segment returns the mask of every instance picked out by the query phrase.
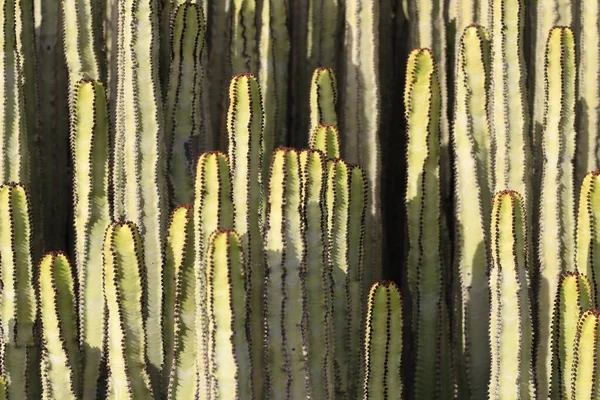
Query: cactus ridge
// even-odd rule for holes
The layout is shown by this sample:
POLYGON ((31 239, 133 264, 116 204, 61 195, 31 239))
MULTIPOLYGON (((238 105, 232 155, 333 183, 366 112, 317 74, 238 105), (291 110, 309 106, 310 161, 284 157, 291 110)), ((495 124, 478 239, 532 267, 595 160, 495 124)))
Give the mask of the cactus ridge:
POLYGON ((337 126, 338 124, 336 109, 338 97, 336 77, 334 71, 330 68, 319 67, 315 70, 311 81, 310 100, 310 133, 313 135, 319 125, 332 125, 337 126))
POLYGON ((572 400, 582 398, 591 398, 596 396, 600 390, 597 379, 598 355, 598 339, 599 333, 598 328, 600 316, 600 310, 585 310, 579 318, 574 346, 575 357, 574 355, 571 383, 572 400))
POLYGON ((340 158, 340 146, 339 133, 335 125, 327 124, 321 124, 316 126, 314 130, 311 133, 309 140, 309 147, 312 149, 320 150, 330 159, 335 159, 340 158))

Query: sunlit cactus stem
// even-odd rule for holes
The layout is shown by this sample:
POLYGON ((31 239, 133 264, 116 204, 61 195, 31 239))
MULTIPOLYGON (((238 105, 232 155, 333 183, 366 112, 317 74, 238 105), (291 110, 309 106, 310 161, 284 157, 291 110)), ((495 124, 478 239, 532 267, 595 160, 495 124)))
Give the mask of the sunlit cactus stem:
POLYGON ((324 68, 322 67, 315 70, 311 81, 310 96, 310 126, 309 131, 312 136, 319 125, 329 125, 338 126, 338 120, 336 111, 337 103, 337 83, 334 71, 330 68, 324 68))
POLYGON ((195 270, 194 251, 193 206, 189 205, 182 205, 175 209, 172 214, 167 239, 164 274, 164 335, 165 357, 163 390, 166 390, 168 399, 186 398, 194 398, 198 391, 197 369, 195 324, 196 320, 196 302, 197 274, 195 270))
POLYGON ((315 127, 315 128, 311 133, 309 140, 309 147, 313 149, 322 151, 328 159, 340 158, 340 150, 339 133, 337 129, 334 125, 322 124, 315 127))
POLYGON ((576 241, 576 261, 578 270, 587 276, 592 286, 592 295, 597 304, 600 294, 600 171, 593 171, 586 175, 581 186, 577 224, 576 241))
POLYGON ((535 399, 536 395, 532 353, 532 345, 533 331, 527 260, 528 251, 523 200, 519 194, 513 191, 503 191, 496 194, 493 205, 491 227, 491 250, 492 258, 489 281, 491 298, 489 334, 491 357, 491 373, 487 398, 496 399, 535 399))
POLYGON ((208 110, 203 97, 208 90, 208 84, 205 78, 206 73, 203 61, 206 50, 205 35, 206 28, 202 8, 196 4, 184 3, 175 10, 172 21, 171 34, 171 43, 172 53, 165 111, 165 140, 168 144, 168 170, 170 186, 172 193, 172 202, 176 205, 187 204, 193 202, 193 168, 200 153, 207 149, 207 144, 212 144, 208 110))
POLYGON ((364 313, 363 290, 365 253, 364 249, 366 237, 365 224, 368 190, 366 174, 360 167, 349 164, 339 158, 328 162, 327 170, 327 191, 326 195, 329 260, 333 276, 335 344, 336 391, 346 398, 353 399, 360 394, 360 379, 361 371, 359 350, 361 341, 361 330, 364 313))
POLYGON ((105 308, 103 290, 103 271, 101 254, 105 231, 110 221, 110 206, 108 196, 109 162, 109 143, 107 101, 103 85, 97 81, 83 80, 78 82, 75 92, 71 120, 70 144, 73 167, 73 182, 76 277, 78 284, 78 299, 80 338, 84 357, 83 374, 83 399, 92 399, 96 397, 101 363, 104 351, 104 317, 105 308))
POLYGON ((207 286, 206 263, 210 237, 214 231, 220 228, 228 229, 233 227, 233 210, 229 166, 227 156, 218 152, 209 152, 201 155, 197 163, 194 189, 195 193, 193 206, 194 248, 194 269, 197 283, 195 295, 196 299, 196 321, 195 325, 197 366, 199 380, 200 400, 211 400, 211 371, 209 366, 210 356, 208 346, 208 329, 207 286))
POLYGON ((42 363, 47 368, 42 374, 43 397, 50 399, 64 399, 74 400, 80 398, 81 388, 81 376, 80 353, 77 335, 76 301, 74 289, 74 282, 71 272, 71 266, 65 254, 59 253, 50 253, 44 257, 39 265, 40 275, 38 290, 40 302, 40 316, 42 331, 42 340, 45 350, 42 363))
POLYGON ((32 229, 31 214, 28 195, 24 187, 13 183, 0 186, 0 273, 2 277, 2 283, 0 319, 2 326, 2 339, 4 354, 2 354, 3 366, 8 388, 7 392, 9 397, 23 399, 27 398, 29 384, 27 378, 27 361, 28 349, 35 344, 34 331, 34 326, 37 316, 37 306, 35 290, 33 285, 34 277, 32 254, 32 229))
POLYGON ((209 366, 211 370, 211 377, 209 391, 211 399, 255 399, 252 386, 258 382, 252 379, 254 366, 251 360, 247 326, 249 303, 248 294, 252 292, 252 283, 246 280, 245 267, 241 240, 233 230, 218 230, 211 236, 206 263, 206 275, 208 319, 206 328, 208 333, 209 366))
POLYGON ((541 397, 547 397, 551 373, 552 312, 558 290, 558 285, 561 272, 575 271, 575 192, 574 188, 575 126, 575 46, 573 33, 570 28, 556 27, 550 31, 547 42, 545 63, 546 79, 545 102, 546 110, 541 140, 543 156, 541 190, 539 213, 538 253, 539 257, 539 279, 537 291, 538 319, 537 380, 541 397))
POLYGON ((485 398, 489 376, 489 338, 486 332, 481 332, 481 324, 488 325, 489 313, 489 294, 487 272, 489 256, 489 243, 486 236, 489 228, 489 217, 491 210, 491 191, 490 138, 486 107, 487 103, 486 91, 489 81, 489 39, 484 28, 470 25, 464 32, 460 42, 456 68, 455 117, 451 140, 454 156, 454 164, 456 233, 454 243, 458 281, 457 286, 457 317, 459 346, 455 353, 458 357, 459 389, 460 397, 485 398))
POLYGON ((577 331, 573 347, 575 353, 572 372, 571 383, 571 400, 595 398, 600 391, 600 385, 597 372, 598 366, 600 335, 599 325, 600 321, 600 310, 588 310, 581 314, 577 326, 577 331))
POLYGON ((364 400, 371 400, 403 399, 403 385, 401 373, 402 355, 402 331, 403 327, 402 308, 402 299, 399 288, 392 282, 383 281, 374 284, 371 288, 368 299, 365 333, 365 359, 364 400))
POLYGON ((550 393, 550 399, 572 399, 572 372, 574 365, 574 343, 576 335, 579 317, 584 311, 594 308, 592 288, 587 278, 578 272, 570 272, 561 276, 558 288, 553 314, 552 361, 552 371, 550 393))
POLYGON ((107 228, 104 244, 104 290, 107 308, 107 335, 108 397, 112 399, 126 398, 131 399, 145 399, 154 398, 146 361, 147 337, 146 323, 143 317, 143 305, 147 294, 143 277, 144 262, 142 244, 137 228, 132 222, 114 223, 107 228))

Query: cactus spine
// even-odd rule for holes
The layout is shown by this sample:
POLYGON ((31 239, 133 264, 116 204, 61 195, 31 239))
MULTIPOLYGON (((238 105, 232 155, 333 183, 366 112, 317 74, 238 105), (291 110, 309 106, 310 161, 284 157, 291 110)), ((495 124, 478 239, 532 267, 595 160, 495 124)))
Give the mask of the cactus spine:
POLYGON ((464 371, 464 376, 459 379, 459 389, 460 397, 485 398, 489 376, 489 337, 479 329, 483 323, 488 324, 489 318, 489 294, 487 272, 489 257, 489 243, 486 236, 489 229, 489 217, 491 210, 491 192, 492 188, 490 160, 489 126, 486 112, 489 63, 489 41, 486 31, 481 27, 469 25, 462 35, 457 62, 456 100, 454 125, 451 138, 454 153, 456 226, 455 245, 459 285, 458 302, 459 343, 458 356, 461 367, 457 371, 464 371))
POLYGON ((401 374, 402 348, 402 331, 403 327, 402 308, 402 300, 399 288, 393 282, 383 281, 372 285, 368 298, 365 339, 365 365, 364 400, 393 399, 403 399, 403 386, 401 374))
POLYGON ((78 83, 74 99, 70 143, 74 170, 73 175, 74 217, 76 265, 79 293, 80 334, 84 357, 84 369, 83 397, 87 399, 95 398, 103 352, 104 332, 104 319, 97 316, 104 313, 102 258, 97 255, 101 253, 105 231, 109 224, 110 214, 108 194, 108 182, 109 172, 108 159, 109 149, 107 104, 103 85, 96 81, 85 80, 78 83))
POLYGON ((208 248, 206 278, 208 319, 206 328, 209 332, 208 340, 211 374, 212 378, 209 386, 210 399, 254 399, 252 385, 257 382, 252 380, 254 366, 251 360, 250 349, 250 341, 247 336, 248 312, 250 308, 247 296, 251 291, 252 283, 246 280, 245 267, 243 256, 243 247, 240 239, 234 231, 224 230, 218 230, 211 237, 208 248))
POLYGON ((208 330, 207 287, 206 264, 210 235, 219 228, 232 228, 233 207, 231 197, 231 190, 228 159, 224 154, 216 152, 202 154, 197 163, 194 189, 195 193, 193 213, 195 270, 197 275, 196 300, 196 325, 197 361, 199 381, 200 399, 209 400, 212 395, 209 390, 211 386, 211 371, 209 367, 208 330))
POLYGON ((143 278, 143 250, 137 227, 132 222, 124 222, 110 225, 107 229, 104 245, 104 289, 108 315, 107 322, 107 340, 109 377, 108 382, 108 398, 113 399, 127 398, 132 399, 147 399, 153 397, 146 361, 147 342, 146 333, 146 322, 143 317, 146 312, 144 305, 147 295, 143 278))
POLYGON ((162 100, 158 72, 158 20, 156 0, 127 0, 118 3, 119 27, 118 40, 120 47, 118 61, 116 122, 113 187, 114 191, 114 218, 131 220, 138 226, 144 242, 145 269, 148 292, 147 332, 148 336, 148 361, 155 391, 159 391, 163 360, 162 335, 162 289, 163 239, 166 199, 164 132, 163 125, 162 100))
POLYGON ((176 205, 192 203, 193 199, 193 184, 192 171, 198 155, 212 142, 208 136, 211 132, 207 125, 208 114, 203 100, 207 85, 204 78, 205 74, 205 66, 202 61, 205 53, 205 24, 202 9, 197 4, 183 3, 175 12, 172 24, 172 57, 168 85, 165 117, 166 125, 166 135, 165 140, 169 144, 169 180, 173 195, 173 201, 176 205))
POLYGON ((311 132, 311 136, 309 140, 309 147, 323 152, 327 158, 331 159, 340 158, 340 152, 339 133, 337 129, 334 125, 319 125, 311 132))
POLYGON ((582 183, 579 201, 579 208, 577 224, 576 241, 577 248, 576 253, 577 268, 588 277, 592 286, 592 294, 597 303, 600 298, 600 257, 597 256, 600 252, 600 171, 595 171, 587 174, 582 183))
POLYGON ((552 373, 550 391, 550 397, 554 399, 572 399, 571 391, 572 381, 571 383, 574 355, 574 346, 579 317, 585 310, 594 308, 592 288, 587 278, 583 275, 576 272, 569 272, 561 276, 558 288, 558 292, 554 309, 553 318, 552 361, 552 373))
POLYGON ((524 399, 536 398, 532 357, 532 325, 527 258, 527 240, 523 200, 519 194, 513 191, 503 191, 496 194, 493 205, 491 228, 491 246, 492 260, 490 274, 490 289, 491 299, 489 332, 491 352, 491 372, 488 398, 499 399, 519 398, 524 399))
POLYGON ((571 380, 572 384, 571 388, 572 400, 594 398, 600 392, 600 388, 596 377, 598 362, 599 350, 598 346, 600 333, 598 328, 600 316, 600 311, 596 310, 588 310, 581 314, 577 327, 577 332, 574 344, 574 350, 575 354, 571 380))
POLYGON ((558 27, 551 30, 548 38, 546 52, 546 110, 542 135, 543 157, 542 181, 539 217, 539 261, 540 267, 538 289, 538 326, 537 377, 541 397, 547 397, 551 373, 552 310, 558 290, 558 284, 561 272, 574 270, 575 255, 574 240, 575 233, 574 192, 573 183, 574 179, 575 133, 574 129, 575 89, 575 45, 572 31, 567 28, 558 27))
POLYGON ((39 283, 40 317, 43 335, 43 343, 46 353, 44 358, 47 369, 42 375, 46 377, 47 381, 42 383, 44 396, 49 399, 57 398, 74 400, 79 397, 80 389, 80 355, 77 337, 77 323, 75 309, 75 303, 74 282, 71 273, 71 266, 65 254, 59 253, 52 253, 45 256, 39 265, 40 275, 39 283))
POLYGON ((194 251, 193 207, 189 205, 183 205, 175 209, 172 215, 168 233, 166 251, 164 275, 164 337, 165 359, 164 374, 167 381, 162 385, 167 391, 167 398, 171 399, 186 398, 194 398, 198 392, 197 367, 196 353, 197 349, 195 329, 196 317, 196 302, 197 274, 195 270, 194 251))

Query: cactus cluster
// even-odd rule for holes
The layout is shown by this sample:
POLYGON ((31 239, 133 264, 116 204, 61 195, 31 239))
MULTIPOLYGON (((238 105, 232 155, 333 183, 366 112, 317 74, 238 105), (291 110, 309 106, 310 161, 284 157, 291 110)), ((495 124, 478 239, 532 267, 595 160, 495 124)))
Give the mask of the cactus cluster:
POLYGON ((598 148, 600 46, 598 1, 524 0, 222 0, 0 0, 0 19, 4 28, 0 47, 0 399, 371 399, 583 399, 599 397, 600 280, 600 155, 598 148))

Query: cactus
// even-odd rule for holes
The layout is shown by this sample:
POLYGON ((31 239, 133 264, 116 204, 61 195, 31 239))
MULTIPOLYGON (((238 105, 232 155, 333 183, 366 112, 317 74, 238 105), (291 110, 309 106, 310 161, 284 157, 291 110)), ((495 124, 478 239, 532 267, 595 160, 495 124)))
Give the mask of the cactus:
MULTIPOLYGON (((311 82, 310 97, 310 132, 313 136, 318 126, 323 125, 330 125, 337 126, 338 122, 336 110, 337 102, 337 84, 335 75, 333 70, 329 68, 317 68, 314 72, 311 82)), ((312 144, 312 139, 309 140, 312 144)))
POLYGON ((74 220, 76 265, 79 295, 78 302, 81 344, 83 348, 84 360, 83 372, 84 376, 83 397, 87 399, 95 398, 103 353, 104 329, 104 318, 97 317, 104 314, 102 259, 98 256, 101 252, 104 235, 110 221, 110 206, 108 196, 108 181, 109 175, 108 160, 109 148, 107 104, 103 85, 96 81, 83 80, 78 83, 74 100, 71 133, 71 153, 74 169, 73 174, 74 220))
POLYGON ((552 362, 552 372, 550 390, 550 398, 572 398, 571 387, 571 373, 573 369, 574 351, 573 345, 575 340, 579 316, 585 311, 594 308, 592 288, 587 278, 583 275, 576 272, 569 272, 561 276, 553 314, 552 362))
POLYGON ((491 299, 489 332, 491 353, 491 369, 488 398, 520 398, 525 399, 536 398, 532 355, 533 347, 532 339, 533 335, 527 259, 528 246, 525 223, 524 204, 521 196, 513 191, 501 191, 494 196, 491 226, 491 245, 490 294, 491 299))
POLYGON ((594 171, 586 175, 582 183, 579 201, 579 208, 577 220, 576 243, 576 254, 577 268, 588 277, 592 286, 592 296, 597 302, 600 298, 600 259, 595 256, 600 248, 598 229, 600 229, 599 221, 600 201, 598 187, 600 171, 594 171))
POLYGON ((71 266, 65 254, 59 253, 50 253, 43 258, 39 266, 40 273, 39 286, 40 317, 43 335, 43 343, 46 353, 43 359, 47 369, 43 374, 46 380, 43 384, 43 394, 45 398, 78 399, 81 388, 80 354, 77 337, 77 323, 75 309, 75 301, 74 282, 71 272, 71 266))
POLYGON ((251 360, 247 324, 249 301, 247 294, 251 293, 252 283, 246 279, 243 251, 241 240, 233 230, 218 230, 210 237, 206 265, 206 292, 208 315, 207 324, 204 328, 208 333, 209 368, 211 377, 210 385, 207 389, 209 399, 219 399, 254 398, 252 385, 258 381, 252 379, 254 366, 251 360))
POLYGON ((216 152, 202 154, 198 160, 194 187, 195 195, 193 210, 195 272, 197 285, 195 294, 196 298, 196 342, 198 347, 196 351, 198 370, 200 394, 202 399, 210 399, 211 395, 208 391, 210 387, 210 376, 209 363, 207 322, 208 314, 206 295, 207 288, 206 265, 210 235, 219 228, 232 228, 233 210, 228 160, 224 154, 216 152))
POLYGON ((208 89, 205 79, 205 66, 202 62, 205 51, 205 25, 202 9, 196 4, 184 3, 177 9, 172 22, 172 53, 165 111, 166 132, 165 141, 170 144, 169 149, 169 180, 173 193, 173 202, 177 205, 191 203, 193 199, 193 182, 192 173, 196 157, 212 143, 208 121, 209 117, 203 96, 208 89))
POLYGON ((457 318, 460 325, 458 357, 464 375, 459 381, 459 389, 460 397, 485 398, 489 376, 489 336, 481 332, 480 325, 488 322, 490 305, 487 272, 487 266, 489 262, 489 242, 486 237, 489 230, 489 217, 491 210, 491 192, 493 185, 491 179, 489 129, 486 111, 489 64, 489 40, 484 27, 470 26, 465 29, 461 39, 456 69, 457 75, 455 94, 456 101, 454 126, 451 137, 454 156, 456 228, 454 248, 456 252, 456 264, 459 284, 457 318))
POLYGON ((359 390, 359 355, 357 351, 360 339, 361 323, 363 317, 362 288, 364 276, 364 243, 366 239, 363 225, 366 214, 367 179, 362 169, 338 159, 328 162, 327 191, 326 195, 328 244, 333 279, 334 305, 334 320, 336 336, 335 359, 337 390, 350 398, 355 398, 359 390))
POLYGON ((122 398, 143 399, 153 398, 153 394, 146 360, 147 338, 146 322, 144 316, 147 312, 147 308, 144 304, 147 294, 143 277, 144 260, 141 239, 136 226, 130 222, 122 222, 109 225, 107 229, 104 244, 104 289, 107 313, 107 361, 109 373, 108 386, 108 396, 112 399, 122 398))
POLYGON ((593 398, 599 389, 596 377, 597 369, 598 347, 598 338, 599 334, 598 329, 600 315, 600 311, 596 310, 589 310, 582 313, 579 319, 577 327, 577 331, 574 344, 574 351, 575 355, 573 363, 572 377, 571 379, 572 385, 571 387, 572 399, 576 399, 593 398))
POLYGON ((402 351, 402 331, 403 327, 402 310, 402 299, 399 288, 392 282, 384 281, 372 285, 368 299, 368 313, 366 319, 365 346, 365 366, 364 399, 403 399, 403 387, 401 373, 402 351))
POLYGON ((197 375, 195 326, 196 322, 196 299, 197 275, 195 269, 194 251, 193 206, 184 204, 173 211, 169 228, 167 240, 164 274, 164 326, 163 331, 165 354, 165 359, 163 388, 167 388, 167 397, 171 399, 184 398, 193 398, 199 389, 197 379, 188 379, 197 375))

